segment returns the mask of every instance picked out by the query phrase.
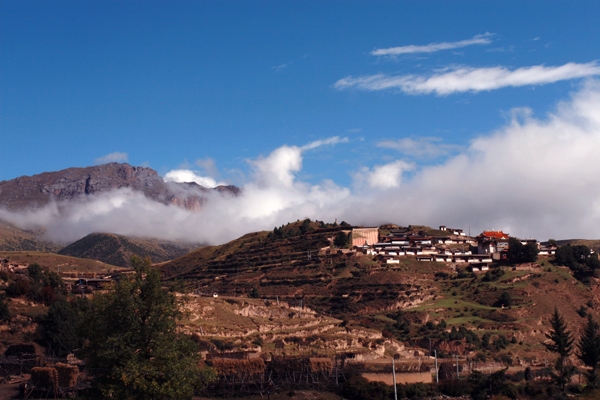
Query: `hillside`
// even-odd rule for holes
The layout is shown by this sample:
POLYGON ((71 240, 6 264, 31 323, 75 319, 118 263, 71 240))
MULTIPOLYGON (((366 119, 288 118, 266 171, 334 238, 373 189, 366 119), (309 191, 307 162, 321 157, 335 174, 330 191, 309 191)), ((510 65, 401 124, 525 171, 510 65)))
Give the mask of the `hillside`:
POLYGON ((122 268, 118 266, 109 264, 96 260, 92 260, 50 253, 33 251, 0 251, 0 259, 6 259, 11 264, 26 266, 36 263, 45 268, 59 272, 65 277, 76 276, 79 274, 106 274, 122 268))
POLYGON ((45 251, 54 252, 59 250, 61 246, 44 240, 41 238, 42 232, 38 230, 33 231, 23 230, 7 222, 0 220, 0 251, 45 251))
POLYGON ((184 255, 200 245, 194 244, 177 243, 163 240, 139 238, 132 238, 114 234, 102 233, 93 233, 61 249, 58 254, 101 261, 106 263, 123 267, 129 267, 131 255, 136 255, 144 258, 148 257, 154 262, 163 262, 184 255))
MULTIPOLYGON (((284 301, 292 306, 308 306, 318 314, 338 319, 348 328, 373 330, 411 346, 426 348, 430 345, 441 354, 457 351, 461 354, 479 355, 482 359, 503 357, 517 363, 539 361, 550 356, 541 344, 548 329, 548 317, 556 306, 576 332, 584 321, 581 315, 589 313, 598 319, 600 307, 599 285, 596 279, 588 286, 574 279, 569 268, 554 265, 554 257, 540 257, 537 263, 518 265, 494 263, 488 273, 476 273, 441 262, 422 262, 407 256, 397 264, 384 264, 372 256, 340 249, 318 250, 329 245, 333 237, 345 229, 312 222, 304 233, 300 233, 302 222, 297 222, 272 231, 250 234, 221 246, 207 247, 161 265, 165 279, 183 279, 187 287, 198 293, 217 293, 221 296, 245 297, 252 296, 271 302, 284 301), (498 302, 503 295, 511 299, 511 307, 502 307, 498 302)), ((410 227, 420 231, 435 231, 425 227, 410 227)))
POLYGON ((556 243, 558 246, 571 245, 584 245, 594 250, 595 252, 600 253, 600 240, 577 239, 570 239, 568 240, 557 240, 556 243))
MULTIPOLYGON (((463 372, 472 368, 488 373, 508 368, 508 372, 520 374, 529 366, 537 377, 548 376, 555 357, 543 345, 550 327, 549 318, 556 306, 576 340, 587 314, 598 320, 600 316, 600 286, 597 278, 590 279, 587 285, 574 278, 570 269, 556 264, 554 256, 539 257, 535 262, 514 265, 507 261, 493 262, 487 270, 479 271, 468 266, 442 262, 418 261, 416 256, 402 256, 397 263, 389 264, 377 256, 345 248, 343 240, 352 229, 347 223, 341 225, 305 220, 279 227, 270 232, 255 232, 220 246, 205 246, 173 260, 159 263, 165 281, 163 286, 177 291, 183 311, 179 329, 189 335, 208 354, 235 352, 224 357, 237 357, 235 351, 258 351, 266 359, 312 357, 335 360, 341 368, 365 374, 389 372, 389 358, 397 356, 395 368, 407 374, 402 379, 419 379, 423 382, 433 382, 431 371, 437 363, 430 355, 435 349, 439 363, 458 362, 463 372)), ((87 272, 106 273, 116 268, 94 261, 45 253, 16 252, 0 255, 25 265, 35 262, 71 277, 87 272)), ((149 251, 141 242, 113 235, 91 235, 80 243, 81 248, 102 250, 102 254, 149 251)), ((9 304, 10 311, 28 321, 27 331, 14 328, 0 343, 0 347, 19 342, 35 328, 34 320, 46 310, 24 298, 13 298, 9 304)), ((439 233, 434 229, 421 226, 395 227, 389 229, 413 235, 420 232, 439 233)), ((580 363, 574 355, 569 362, 580 368, 580 363)))

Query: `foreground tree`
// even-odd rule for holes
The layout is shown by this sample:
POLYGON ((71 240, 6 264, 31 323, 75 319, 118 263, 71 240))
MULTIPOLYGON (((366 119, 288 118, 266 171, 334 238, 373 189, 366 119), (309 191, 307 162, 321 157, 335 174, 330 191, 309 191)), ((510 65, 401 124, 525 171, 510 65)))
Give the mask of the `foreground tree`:
POLYGON ((42 334, 42 342, 46 347, 49 354, 59 357, 64 357, 68 354, 77 349, 83 344, 83 338, 80 334, 81 330, 81 326, 85 315, 90 311, 89 301, 84 298, 76 298, 70 302, 63 298, 60 298, 52 304, 42 322, 43 329, 42 334))
POLYGON ((597 386, 598 383, 597 370, 600 363, 600 329, 597 323, 593 319, 591 314, 588 314, 588 319, 582 330, 580 339, 577 345, 577 357, 587 366, 592 369, 586 373, 586 377, 590 386, 597 386))
POLYGON ((161 287, 160 272, 150 266, 150 261, 133 257, 132 262, 135 272, 133 278, 123 277, 109 293, 96 295, 92 302, 92 310, 85 324, 87 341, 83 353, 86 357, 90 368, 96 377, 94 381, 103 398, 136 399, 188 399, 192 397, 195 389, 202 383, 202 374, 198 367, 199 356, 196 345, 187 337, 177 332, 176 321, 182 318, 176 298, 161 287))
POLYGON ((570 331, 568 331, 564 319, 559 313, 556 307, 550 321, 551 328, 550 332, 545 334, 550 341, 550 343, 544 343, 544 346, 550 351, 557 354, 558 358, 555 367, 558 373, 554 378, 561 388, 564 393, 565 387, 574 371, 573 367, 567 364, 569 356, 570 356, 573 349, 574 340, 570 331))

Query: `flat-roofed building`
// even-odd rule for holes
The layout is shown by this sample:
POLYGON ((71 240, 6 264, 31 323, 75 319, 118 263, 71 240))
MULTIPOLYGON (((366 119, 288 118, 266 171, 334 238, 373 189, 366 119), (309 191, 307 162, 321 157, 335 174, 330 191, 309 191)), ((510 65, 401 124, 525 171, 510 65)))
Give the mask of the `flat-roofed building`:
POLYGON ((354 228, 352 231, 352 247, 361 247, 367 245, 373 245, 379 241, 379 235, 378 228, 354 228))

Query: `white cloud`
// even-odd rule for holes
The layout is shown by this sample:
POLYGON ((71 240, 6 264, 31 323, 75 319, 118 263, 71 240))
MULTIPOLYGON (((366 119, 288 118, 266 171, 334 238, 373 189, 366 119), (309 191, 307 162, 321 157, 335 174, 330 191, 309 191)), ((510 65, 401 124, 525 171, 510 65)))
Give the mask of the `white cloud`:
POLYGON ((587 85, 569 101, 559 105, 556 112, 541 120, 524 115, 492 133, 475 139, 467 150, 440 165, 423 168, 396 190, 390 191, 375 200, 387 207, 373 208, 365 220, 378 221, 389 220, 389 215, 402 215, 407 223, 443 224, 467 228, 471 226, 475 232, 488 228, 504 229, 515 235, 542 238, 597 238, 600 234, 600 186, 596 184, 600 169, 596 154, 600 144, 600 85, 595 82, 587 85))
POLYGON ((213 188, 220 185, 224 185, 224 183, 219 183, 214 179, 210 177, 204 176, 199 175, 194 171, 187 169, 177 169, 168 172, 164 175, 164 181, 171 182, 169 181, 183 183, 194 182, 206 188, 213 188))
POLYGON ((269 230, 276 226, 307 217, 329 221, 336 219, 371 226, 383 223, 445 225, 468 229, 474 234, 484 229, 502 229, 514 235, 541 239, 596 238, 600 237, 600 165, 597 154, 600 142, 600 83, 591 80, 570 99, 559 104, 554 112, 542 118, 535 118, 529 113, 518 110, 506 125, 473 140, 467 149, 437 165, 420 167, 400 159, 351 172, 356 180, 352 190, 329 181, 312 184, 299 180, 296 175, 302 168, 303 147, 283 146, 251 162, 255 172, 238 197, 210 193, 201 211, 188 211, 180 207, 153 202, 140 194, 125 190, 84 197, 77 202, 51 204, 43 209, 15 214, 0 209, 0 218, 24 228, 44 224, 49 237, 63 241, 73 241, 91 232, 107 232, 219 244, 253 231, 269 230))
POLYGON ((417 158, 434 158, 454 153, 462 149, 462 147, 457 145, 442 143, 442 138, 432 137, 418 137, 416 138, 403 138, 396 140, 385 140, 377 143, 377 146, 383 148, 388 148, 397 150, 406 156, 417 158))
POLYGON ((341 138, 337 136, 336 136, 325 139, 314 141, 306 145, 302 146, 302 150, 308 150, 327 145, 334 145, 344 143, 348 143, 348 138, 341 138))
POLYGON ((373 91, 396 89, 411 95, 426 94, 447 95, 455 93, 488 91, 508 87, 513 87, 548 84, 560 81, 600 75, 600 66, 595 62, 581 64, 577 63, 568 63, 561 66, 548 67, 541 65, 519 68, 512 70, 502 67, 475 68, 471 67, 460 67, 426 76, 410 75, 392 76, 380 74, 358 77, 349 77, 338 80, 333 87, 340 90, 351 88, 373 91))
POLYGON ((94 162, 97 165, 113 162, 128 162, 128 154, 123 152, 118 152, 118 151, 103 156, 95 159, 94 162))
POLYGON ((84 196, 76 201, 58 204, 53 203, 41 209, 20 213, 12 213, 0 209, 0 218, 22 227, 45 226, 48 237, 63 242, 72 242, 92 232, 112 232, 125 235, 148 236, 174 240, 193 241, 214 244, 222 243, 251 231, 267 229, 301 218, 318 215, 332 211, 325 219, 332 220, 337 216, 336 206, 350 196, 350 191, 329 181, 314 185, 296 181, 295 176, 302 166, 302 153, 320 145, 341 143, 339 139, 330 138, 301 147, 293 146, 282 146, 265 157, 261 157, 250 162, 254 170, 253 180, 244 186, 241 194, 236 197, 207 192, 202 194, 208 198, 200 211, 189 211, 177 206, 158 203, 147 198, 142 194, 125 188, 92 196, 84 196))
POLYGON ((279 72, 284 69, 288 67, 291 63, 284 63, 279 65, 271 67, 275 72, 279 72))
POLYGON ((301 147, 293 146, 282 146, 274 151, 266 157, 260 157, 257 159, 248 161, 254 170, 254 175, 256 183, 263 186, 279 186, 290 187, 294 184, 295 174, 300 171, 302 167, 302 153, 309 150, 328 145, 334 145, 348 142, 348 138, 342 138, 335 136, 325 139, 311 142, 301 147))
POLYGON ((445 50, 460 48, 473 45, 484 45, 492 43, 491 39, 494 35, 490 33, 484 33, 486 34, 477 35, 470 39, 453 42, 449 42, 431 43, 427 45, 410 45, 397 47, 378 49, 373 50, 370 54, 377 56, 394 56, 403 54, 420 53, 430 53, 445 50))
POLYGON ((402 176, 404 172, 414 170, 414 165, 401 160, 398 160, 387 164, 375 166, 371 169, 364 167, 354 174, 355 184, 359 186, 367 185, 369 188, 380 189, 388 189, 400 187, 402 180, 402 176))
POLYGON ((256 182, 264 187, 275 186, 291 187, 294 181, 294 173, 301 171, 302 161, 302 149, 296 146, 289 146, 285 145, 275 150, 266 157, 261 157, 256 160, 249 160, 248 162, 254 168, 256 182))

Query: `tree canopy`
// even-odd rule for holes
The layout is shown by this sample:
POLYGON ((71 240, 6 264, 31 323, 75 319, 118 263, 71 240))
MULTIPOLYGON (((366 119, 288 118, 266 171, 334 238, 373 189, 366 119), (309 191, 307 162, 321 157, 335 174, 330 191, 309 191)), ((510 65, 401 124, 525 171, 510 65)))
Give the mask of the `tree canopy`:
POLYGON ((590 248, 584 245, 567 245, 559 247, 556 251, 555 258, 556 264, 566 266, 570 268, 574 272, 574 276, 585 283, 589 283, 590 277, 598 275, 597 274, 600 270, 600 262, 597 253, 592 252, 590 248))
POLYGON ((199 357, 196 344, 177 330, 176 322, 181 316, 177 299, 161 287, 160 272, 150 266, 150 261, 132 257, 132 264, 136 273, 131 278, 123 277, 109 293, 93 296, 92 309, 86 321, 86 343, 83 353, 86 357, 91 370, 95 375, 95 386, 104 398, 137 399, 188 399, 192 397, 195 389, 202 383, 201 375, 198 365, 199 357))
POLYGON ((333 242, 336 247, 341 248, 347 247, 349 243, 349 238, 347 234, 342 231, 339 231, 335 237, 333 242))
POLYGON ((81 335, 81 326, 85 315, 90 309, 90 305, 88 300, 84 298, 77 298, 70 302, 64 298, 60 298, 51 305, 43 321, 43 339, 42 343, 47 347, 49 353, 59 357, 63 357, 80 347, 83 343, 83 338, 81 335))
POLYGON ((516 263, 536 262, 538 254, 538 249, 536 243, 528 243, 523 245, 519 239, 513 238, 511 237, 509 240, 508 257, 509 261, 516 263))

